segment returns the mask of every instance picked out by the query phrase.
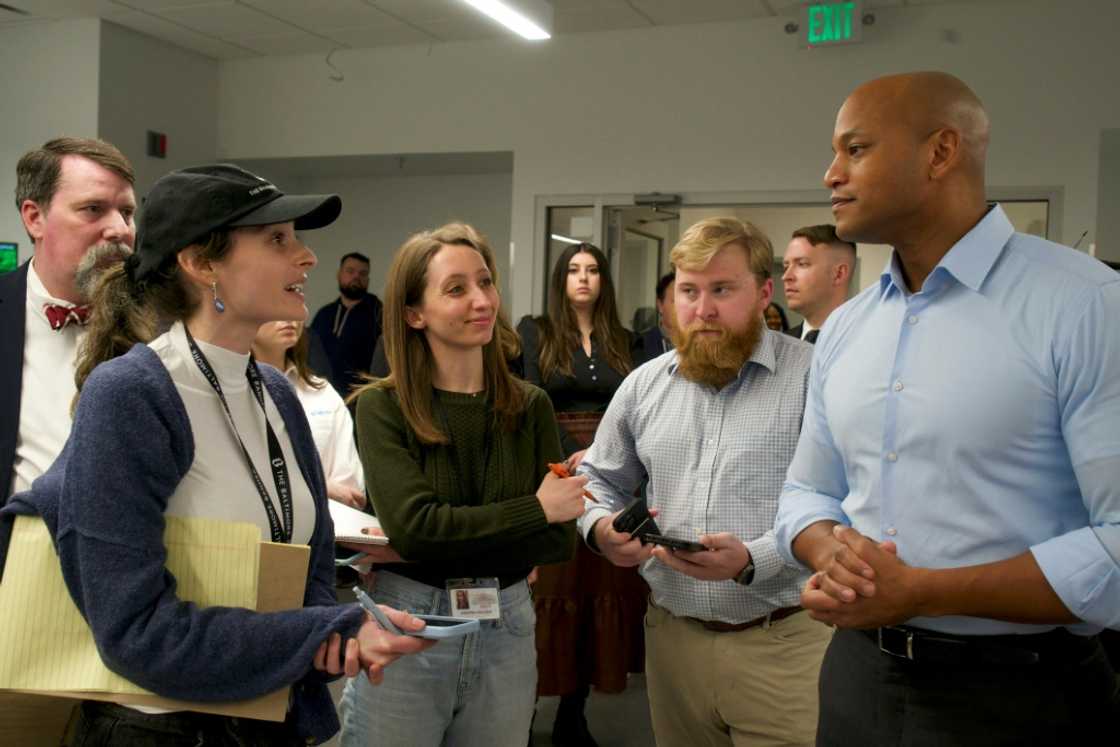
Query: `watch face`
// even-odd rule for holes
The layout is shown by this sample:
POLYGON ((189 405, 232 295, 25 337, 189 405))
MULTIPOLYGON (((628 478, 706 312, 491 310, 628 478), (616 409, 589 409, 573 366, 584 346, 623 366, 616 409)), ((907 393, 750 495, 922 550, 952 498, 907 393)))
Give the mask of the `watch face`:
POLYGON ((755 569, 753 562, 749 562, 736 578, 736 582, 741 585, 746 585, 750 584, 754 577, 755 569))

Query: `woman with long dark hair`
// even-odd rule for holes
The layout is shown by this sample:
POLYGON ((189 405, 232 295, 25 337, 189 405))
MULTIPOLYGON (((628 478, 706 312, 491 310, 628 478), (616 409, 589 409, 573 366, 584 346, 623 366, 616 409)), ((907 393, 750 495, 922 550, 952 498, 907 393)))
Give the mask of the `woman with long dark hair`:
MULTIPOLYGON (((334 675, 365 672, 379 682, 382 668, 399 655, 423 650, 429 642, 384 632, 357 604, 338 605, 333 590, 333 540, 324 480, 307 422, 287 380, 269 366, 258 367, 249 350, 258 328, 269 320, 306 317, 302 287, 317 258, 295 233, 331 224, 342 208, 338 196, 287 196, 263 178, 227 164, 174 171, 155 182, 144 205, 134 254, 87 257, 94 268, 90 322, 76 368, 78 398, 70 438, 56 463, 26 492, 13 497, 6 511, 41 514, 50 529, 70 594, 89 625, 105 666, 157 695, 188 701, 246 700, 290 686, 291 698, 285 723, 84 701, 77 720, 75 743, 85 745, 292 745, 325 742, 338 728, 337 718, 326 684, 334 675), (258 525, 262 540, 312 546, 302 609, 265 614, 242 608, 197 606, 176 597, 176 579, 165 566, 164 524, 167 516, 212 518, 258 525)), ((423 628, 422 621, 386 608, 395 624, 411 632, 423 628)))
MULTIPOLYGON (((569 246, 557 259, 549 284, 548 314, 540 317, 524 317, 517 327, 524 347, 523 362, 525 378, 548 392, 563 425, 567 413, 578 413, 581 422, 584 414, 604 413, 614 392, 633 366, 634 336, 620 323, 607 259, 600 249, 587 242, 569 246)), ((586 425, 574 423, 563 432, 565 452, 571 454, 587 448, 574 433, 586 425)))
POLYGON ((773 330, 789 334, 790 327, 787 315, 785 309, 779 304, 775 302, 771 302, 764 311, 764 319, 767 327, 773 330))
POLYGON ((390 374, 357 392, 358 445, 378 519, 404 562, 379 566, 373 598, 413 612, 479 618, 481 630, 441 644, 396 666, 378 689, 358 678, 348 682, 343 699, 343 745, 409 745, 421 747, 449 744, 523 747, 533 711, 537 676, 534 638, 535 618, 527 578, 535 566, 568 560, 575 543, 574 519, 583 513, 582 477, 558 479, 547 465, 563 460, 553 408, 543 391, 514 377, 507 368, 505 341, 495 331, 502 313, 493 254, 485 239, 469 225, 451 224, 410 237, 398 251, 387 278, 383 310, 383 334, 390 374))
MULTIPOLYGON (((618 568, 594 554, 581 541, 574 560, 564 565, 542 568, 533 594, 538 620, 539 696, 562 696, 553 728, 554 745, 593 745, 583 709, 591 687, 607 693, 624 691, 628 672, 642 671, 644 654, 642 623, 649 589, 634 568, 618 568)), ((548 314, 542 317, 525 317, 518 326, 524 346, 524 377, 547 391, 557 412, 569 466, 574 471, 615 391, 634 365, 637 340, 619 321, 608 261, 602 251, 590 243, 571 245, 556 260, 549 287, 548 314)))

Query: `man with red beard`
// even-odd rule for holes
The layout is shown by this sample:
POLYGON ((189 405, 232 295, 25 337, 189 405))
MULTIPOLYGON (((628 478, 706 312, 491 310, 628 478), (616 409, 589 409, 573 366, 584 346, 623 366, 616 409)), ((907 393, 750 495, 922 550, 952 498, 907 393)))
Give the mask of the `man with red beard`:
POLYGON ((133 168, 117 147, 97 139, 57 138, 22 156, 17 166, 16 205, 33 246, 33 257, 11 273, 0 277, 0 388, 6 393, 0 400, 0 506, 12 493, 24 490, 54 462, 70 433, 70 405, 75 393, 74 363, 87 315, 85 290, 81 286, 79 269, 103 259, 130 252, 135 234, 133 219, 136 208, 133 168))
POLYGON ((712 218, 691 226, 670 255, 676 270, 674 352, 632 371, 616 394, 579 469, 590 477, 587 488, 600 502, 589 502, 579 525, 589 545, 619 566, 639 566, 653 593, 646 621, 647 681, 654 732, 659 745, 811 744, 816 730, 818 669, 831 632, 798 607, 799 592, 808 575, 780 559, 772 528, 785 471, 792 458, 800 429, 812 349, 809 345, 764 327, 762 314, 772 298, 772 244, 754 225, 732 218, 712 218), (692 552, 655 547, 614 529, 613 521, 638 486, 648 478, 648 502, 662 535, 701 543, 707 550, 692 552))

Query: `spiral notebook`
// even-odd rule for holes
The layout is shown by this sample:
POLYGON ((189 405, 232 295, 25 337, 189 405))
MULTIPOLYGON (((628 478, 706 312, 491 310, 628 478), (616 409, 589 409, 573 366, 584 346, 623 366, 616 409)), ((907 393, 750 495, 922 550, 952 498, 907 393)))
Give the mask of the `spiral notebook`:
POLYGON ((362 529, 367 527, 381 530, 381 525, 376 517, 333 500, 329 500, 329 509, 334 525, 335 541, 359 544, 380 545, 389 545, 389 540, 386 536, 363 534, 362 529))

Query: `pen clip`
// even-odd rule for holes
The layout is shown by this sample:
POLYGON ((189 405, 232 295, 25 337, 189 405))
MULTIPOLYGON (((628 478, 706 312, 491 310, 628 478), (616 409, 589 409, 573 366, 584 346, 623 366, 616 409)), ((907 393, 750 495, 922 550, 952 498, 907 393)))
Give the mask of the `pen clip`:
POLYGON ((373 601, 364 590, 356 585, 353 590, 360 606, 371 614, 379 625, 386 631, 395 635, 405 635, 402 631, 394 625, 373 601))

